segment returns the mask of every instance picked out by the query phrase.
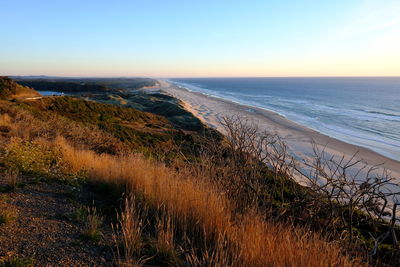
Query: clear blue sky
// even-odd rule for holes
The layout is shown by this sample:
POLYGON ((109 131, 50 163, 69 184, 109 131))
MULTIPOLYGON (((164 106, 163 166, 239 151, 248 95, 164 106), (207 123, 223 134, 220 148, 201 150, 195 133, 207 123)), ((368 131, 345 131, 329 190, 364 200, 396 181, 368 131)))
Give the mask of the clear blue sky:
POLYGON ((374 75, 400 75, 400 1, 370 0, 303 1, 297 0, 289 1, 177 0, 86 1, 0 0, 0 75, 112 76, 144 76, 167 77, 200 76, 307 76, 374 75))

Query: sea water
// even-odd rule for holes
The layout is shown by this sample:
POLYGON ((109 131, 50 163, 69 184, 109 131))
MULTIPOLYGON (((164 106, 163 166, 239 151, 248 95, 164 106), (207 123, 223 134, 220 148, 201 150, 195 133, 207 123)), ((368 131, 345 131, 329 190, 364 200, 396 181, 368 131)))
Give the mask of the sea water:
POLYGON ((346 142, 364 147, 396 160, 400 160, 400 77, 329 77, 325 78, 181 78, 171 79, 170 82, 190 90, 236 102, 242 104, 261 108, 276 112, 293 121, 324 134, 346 142))

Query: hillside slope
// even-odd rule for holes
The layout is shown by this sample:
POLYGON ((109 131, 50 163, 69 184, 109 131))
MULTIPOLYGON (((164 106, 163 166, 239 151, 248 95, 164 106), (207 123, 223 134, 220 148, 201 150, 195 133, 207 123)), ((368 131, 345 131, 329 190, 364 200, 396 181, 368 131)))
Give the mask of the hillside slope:
MULTIPOLYGON (((29 99, 0 100, 0 246, 0 266, 14 262, 34 262, 39 266, 50 264, 80 265, 84 264, 130 266, 150 265, 159 266, 365 266, 369 259, 366 252, 373 243, 369 233, 380 235, 391 229, 380 221, 368 221, 368 217, 358 211, 352 218, 356 224, 350 225, 356 237, 354 244, 349 242, 346 217, 349 209, 328 202, 316 193, 295 183, 281 167, 287 167, 281 158, 269 158, 272 166, 267 166, 253 150, 258 149, 253 137, 259 133, 243 124, 228 124, 233 134, 225 138, 191 118, 189 127, 178 120, 172 121, 162 116, 127 107, 105 104, 74 97, 55 96, 29 99), (45 256, 49 253, 53 255, 62 254, 62 257, 45 256), (334 213, 328 213, 328 204, 334 213)), ((389 237, 379 248, 392 258, 398 254, 389 237)), ((170 103, 165 111, 155 106, 156 113, 188 117, 170 103)), ((279 152, 284 147, 277 139, 266 139, 279 152)), ((152 102, 146 101, 141 108, 150 110, 152 102)), ((270 153, 275 156, 285 156, 285 153, 270 153)))
POLYGON ((18 97, 30 97, 39 96, 40 94, 34 90, 28 87, 20 85, 13 80, 5 76, 0 76, 0 99, 6 99, 18 97))
POLYGON ((67 93, 88 93, 92 92, 96 93, 101 92, 123 91, 139 89, 145 87, 151 87, 157 84, 156 80, 148 78, 58 78, 42 77, 33 79, 29 77, 16 77, 16 81, 21 85, 30 87, 40 91, 57 91, 67 93))

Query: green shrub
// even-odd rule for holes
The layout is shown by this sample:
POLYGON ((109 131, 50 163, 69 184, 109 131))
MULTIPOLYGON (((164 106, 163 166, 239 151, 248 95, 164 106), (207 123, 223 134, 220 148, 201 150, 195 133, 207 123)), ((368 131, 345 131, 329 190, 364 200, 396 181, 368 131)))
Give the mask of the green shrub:
POLYGON ((14 256, 10 257, 2 262, 0 260, 0 267, 32 267, 34 266, 34 262, 33 259, 23 258, 16 256, 14 256))
POLYGON ((18 138, 13 138, 6 149, 6 157, 5 155, 6 164, 10 167, 17 168, 24 173, 36 176, 55 177, 59 177, 66 173, 67 167, 64 163, 62 157, 62 152, 60 148, 41 139, 37 139, 33 141, 24 141, 18 138))

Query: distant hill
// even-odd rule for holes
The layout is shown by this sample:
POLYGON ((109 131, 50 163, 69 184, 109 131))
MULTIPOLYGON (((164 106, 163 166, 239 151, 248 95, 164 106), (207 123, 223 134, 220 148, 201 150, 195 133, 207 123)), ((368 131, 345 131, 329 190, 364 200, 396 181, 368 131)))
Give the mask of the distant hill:
POLYGON ((157 86, 157 81, 149 78, 50 78, 14 77, 14 78, 19 84, 33 88, 39 91, 58 91, 68 93, 88 93, 105 92, 125 90, 134 90, 146 87, 157 86))
POLYGON ((93 84, 83 84, 78 82, 62 81, 56 81, 37 79, 39 80, 21 80, 17 82, 22 85, 31 87, 39 91, 56 91, 69 93, 88 92, 104 92, 110 90, 106 86, 93 84))
POLYGON ((7 99, 15 97, 24 97, 39 96, 40 94, 36 91, 28 87, 20 85, 13 80, 8 77, 4 76, 0 76, 0 99, 7 99))

